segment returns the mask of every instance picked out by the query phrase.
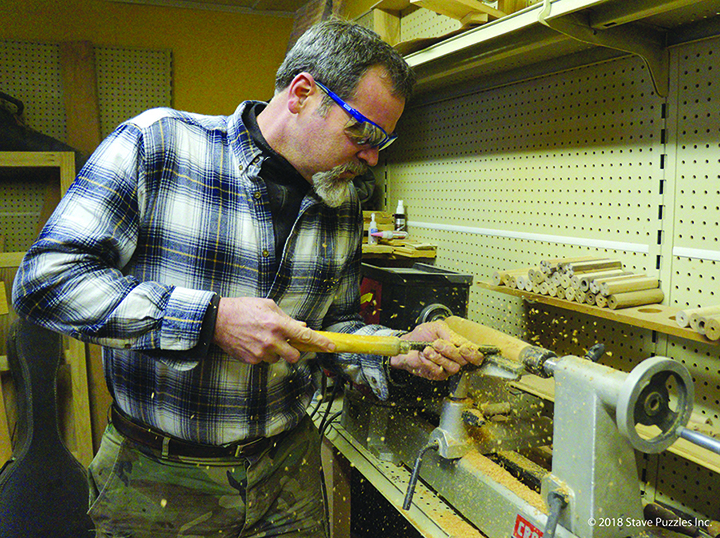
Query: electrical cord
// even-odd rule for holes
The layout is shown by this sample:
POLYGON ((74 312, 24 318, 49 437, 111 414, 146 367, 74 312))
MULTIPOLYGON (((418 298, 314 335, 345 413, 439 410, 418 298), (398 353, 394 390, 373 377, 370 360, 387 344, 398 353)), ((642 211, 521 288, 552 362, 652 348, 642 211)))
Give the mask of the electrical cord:
POLYGON ((320 390, 320 396, 315 407, 310 414, 310 419, 312 420, 322 404, 325 400, 327 393, 327 376, 323 375, 322 378, 320 390))
POLYGON ((328 418, 330 414, 332 406, 343 384, 344 384, 342 378, 337 378, 334 385, 328 401, 324 416, 318 429, 322 436, 327 426, 328 418))
POLYGON ((335 413, 328 419, 326 423, 322 424, 319 430, 321 437, 324 437, 326 431, 329 426, 342 414, 342 410, 335 413))

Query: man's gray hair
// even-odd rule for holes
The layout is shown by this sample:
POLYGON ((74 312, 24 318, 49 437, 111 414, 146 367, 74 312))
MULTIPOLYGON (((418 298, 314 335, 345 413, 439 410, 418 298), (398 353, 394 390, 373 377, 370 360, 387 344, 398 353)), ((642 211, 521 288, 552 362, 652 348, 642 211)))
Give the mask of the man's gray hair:
POLYGON ((381 66, 387 71, 392 82, 392 93, 406 101, 410 98, 415 81, 415 74, 399 53, 372 31, 356 24, 338 19, 332 19, 312 26, 299 39, 286 56, 276 75, 276 93, 284 90, 300 72, 307 72, 328 87, 344 100, 352 99, 361 77, 372 67, 381 66))

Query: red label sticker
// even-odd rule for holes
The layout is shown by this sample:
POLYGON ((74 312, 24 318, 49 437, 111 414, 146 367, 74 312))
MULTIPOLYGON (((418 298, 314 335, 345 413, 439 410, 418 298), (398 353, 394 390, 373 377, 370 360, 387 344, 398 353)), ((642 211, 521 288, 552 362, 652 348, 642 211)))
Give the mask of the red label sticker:
POLYGON ((513 538, 542 538, 543 532, 541 531, 521 516, 519 514, 517 515, 513 534, 513 538))

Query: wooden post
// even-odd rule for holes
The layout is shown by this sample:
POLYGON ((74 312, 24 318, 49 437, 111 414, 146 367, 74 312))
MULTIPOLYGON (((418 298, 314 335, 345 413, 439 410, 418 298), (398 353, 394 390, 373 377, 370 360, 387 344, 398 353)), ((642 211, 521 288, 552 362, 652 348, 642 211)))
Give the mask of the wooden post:
POLYGON ((92 153, 100 143, 100 128, 94 50, 92 43, 85 41, 79 42, 65 42, 60 45, 60 59, 62 74, 68 138, 68 144, 88 154, 92 153))

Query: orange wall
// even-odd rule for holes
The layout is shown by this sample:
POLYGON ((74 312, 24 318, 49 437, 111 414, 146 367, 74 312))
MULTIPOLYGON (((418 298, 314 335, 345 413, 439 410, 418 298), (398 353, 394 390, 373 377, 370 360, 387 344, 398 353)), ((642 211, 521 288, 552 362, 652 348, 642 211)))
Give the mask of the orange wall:
POLYGON ((96 44, 173 50, 174 108, 208 114, 229 114, 245 99, 269 99, 273 94, 275 72, 283 58, 294 19, 259 15, 117 3, 106 0, 0 0, 0 39, 44 42, 86 40, 96 44))

